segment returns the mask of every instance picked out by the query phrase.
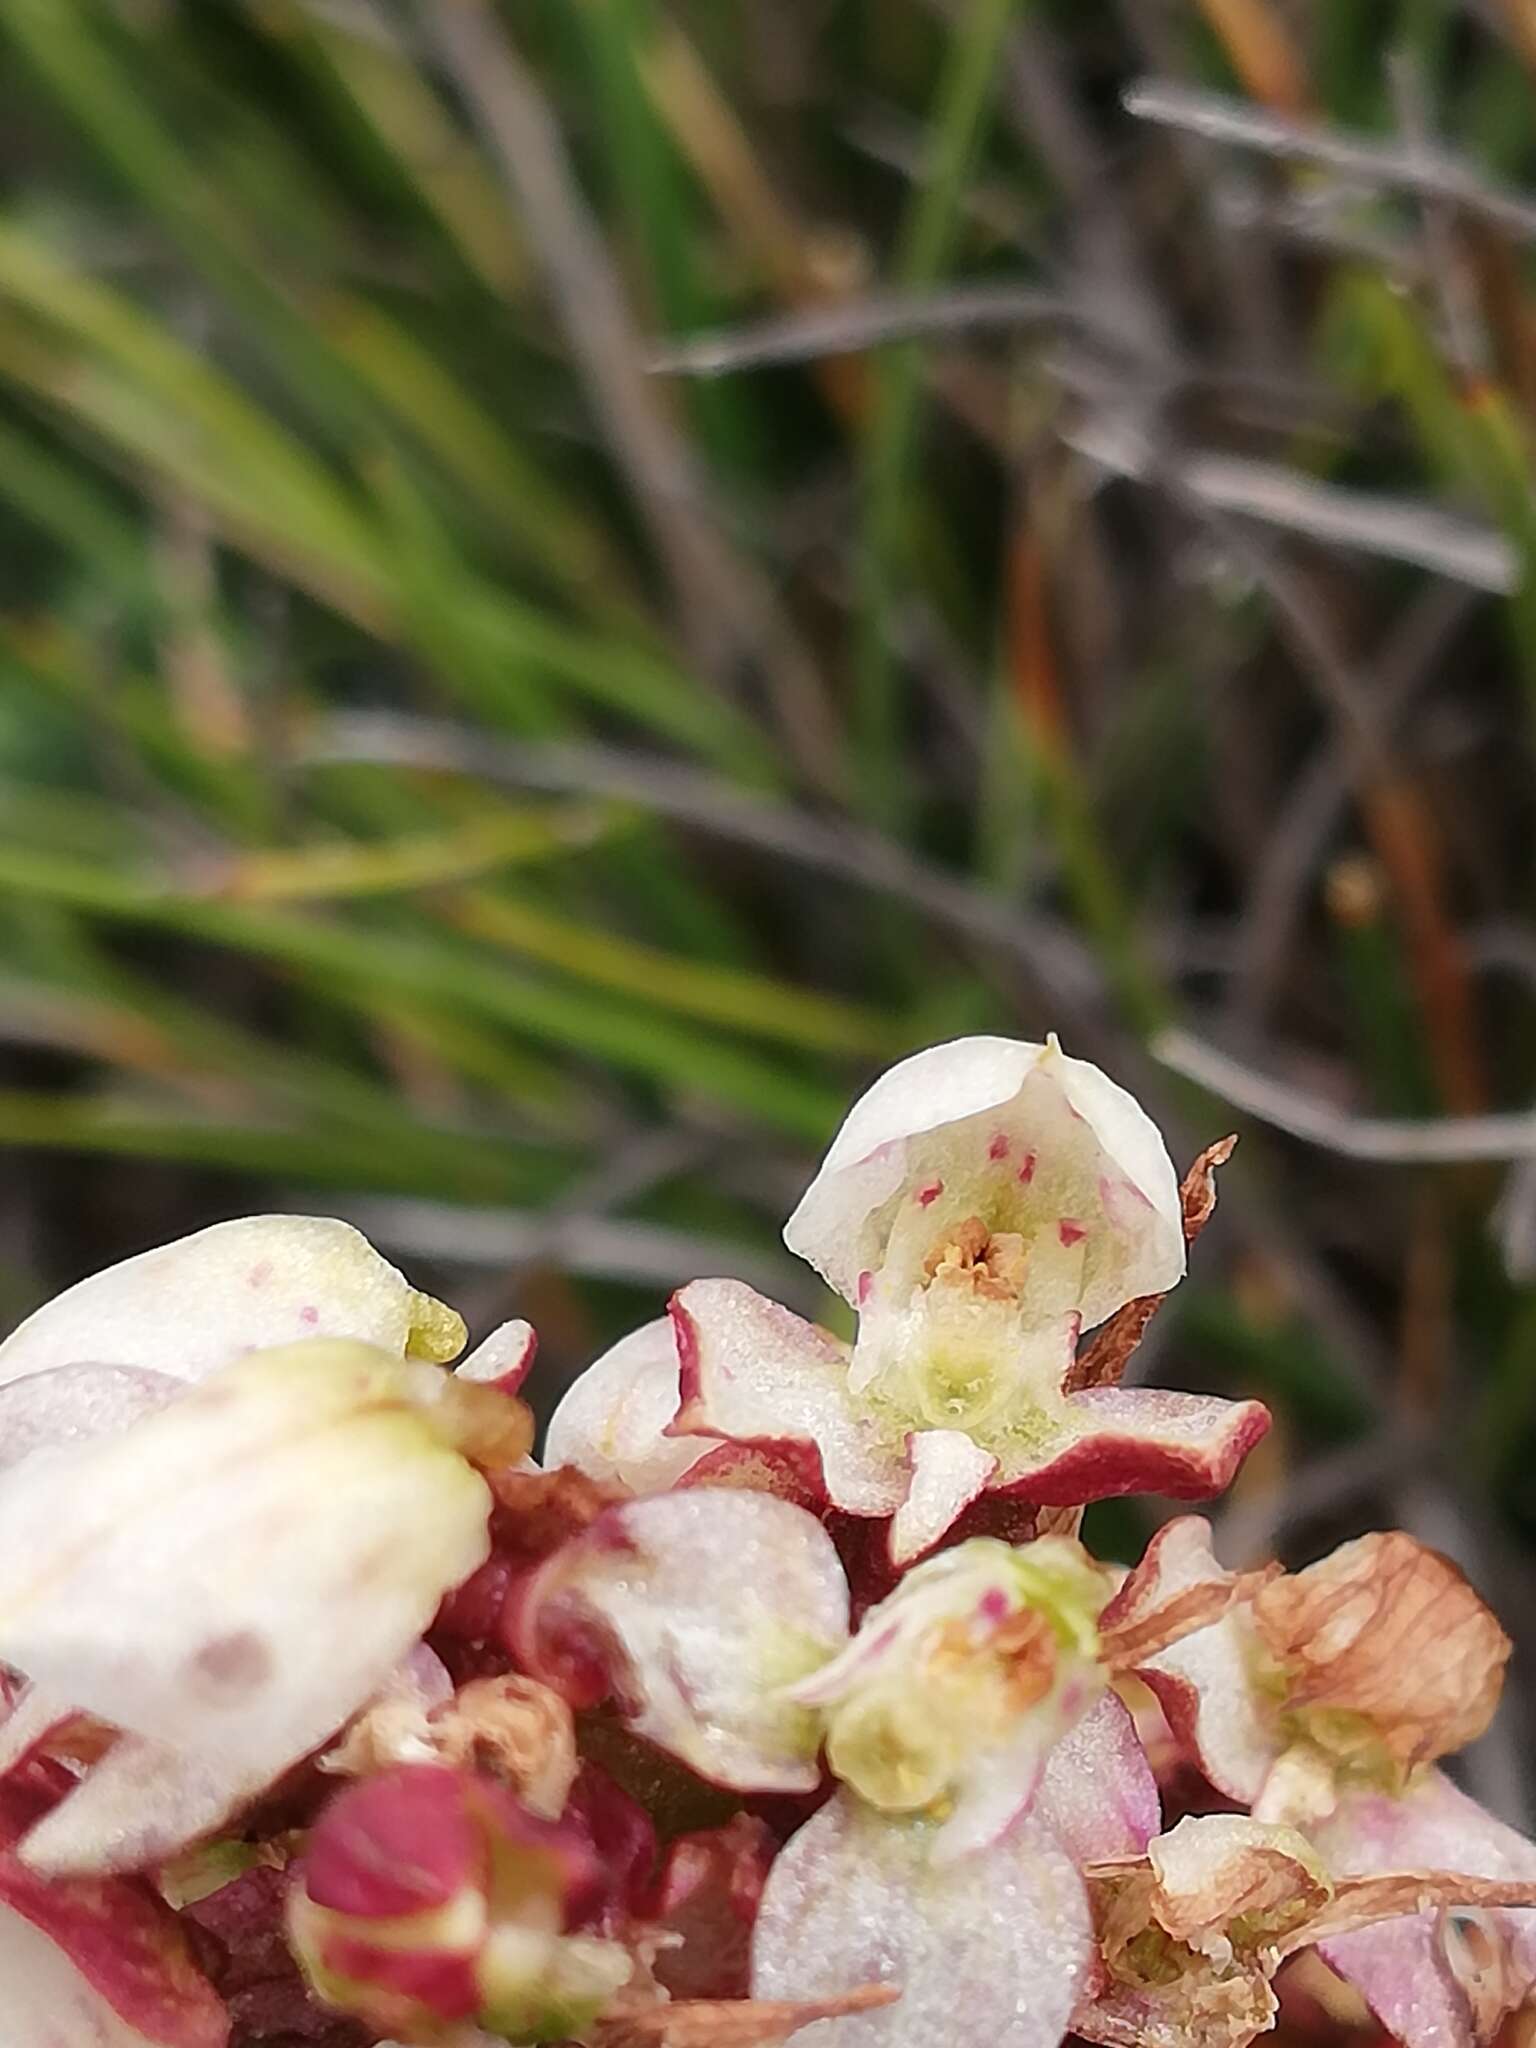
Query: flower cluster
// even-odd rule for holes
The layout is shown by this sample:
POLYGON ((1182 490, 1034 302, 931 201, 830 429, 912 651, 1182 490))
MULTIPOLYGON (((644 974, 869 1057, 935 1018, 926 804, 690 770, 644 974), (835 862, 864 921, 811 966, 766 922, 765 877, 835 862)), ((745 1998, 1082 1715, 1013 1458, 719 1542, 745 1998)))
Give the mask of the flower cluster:
POLYGON ((1214 1205, 1215 1145, 1178 1182, 1159 1134, 1130 1096, 1057 1046, 975 1038, 921 1053, 884 1075, 850 1113, 785 1233, 855 1312, 851 1346, 733 1280, 699 1279, 576 1380, 551 1421, 540 1464, 519 1390, 535 1339, 509 1323, 456 1365, 466 1330, 339 1221, 270 1216, 223 1224, 94 1277, 43 1308, 0 1345, 0 1978, 6 2048, 346 2048, 580 2041, 602 2048, 754 2048, 813 2024, 826 2048, 1054 2048, 1068 2033, 1116 2048, 1239 2048, 1273 2023, 1280 1966, 1309 1948, 1410 2048, 1481 2048, 1536 1992, 1536 1847, 1457 1791, 1437 1762, 1481 1734, 1496 1707, 1509 1642, 1457 1570, 1403 1533, 1365 1537, 1301 1572, 1223 1570, 1199 1516, 1168 1520, 1129 1573, 1096 1561, 1078 1539, 1085 1504, 1137 1490, 1190 1501, 1218 1495, 1269 1422, 1261 1406, 1123 1385, 1124 1366, 1214 1205))

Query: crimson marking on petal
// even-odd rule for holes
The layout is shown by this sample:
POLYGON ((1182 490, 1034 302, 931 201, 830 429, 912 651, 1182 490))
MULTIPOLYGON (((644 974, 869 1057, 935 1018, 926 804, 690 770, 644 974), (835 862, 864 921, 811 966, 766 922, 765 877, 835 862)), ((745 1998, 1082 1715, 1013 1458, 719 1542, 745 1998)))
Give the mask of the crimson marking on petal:
POLYGON ((299 1322, 306 1327, 314 1327, 318 1325, 319 1317, 319 1310, 315 1305, 309 1304, 302 1307, 299 1311, 299 1322))
POLYGON ((674 1490, 729 1487, 772 1494, 817 1513, 829 1500, 819 1449, 805 1440, 787 1439, 733 1439, 719 1442, 674 1482, 674 1490))
POLYGON ((988 1147, 988 1158, 995 1161, 1006 1158, 1010 1149, 1010 1140, 1007 1134, 1003 1132, 999 1132, 992 1138, 988 1147))
POLYGON ((1079 1221, 1069 1218, 1061 1218, 1058 1224, 1058 1233, 1061 1244, 1065 1247, 1070 1247, 1082 1241, 1087 1235, 1086 1227, 1079 1221))
MULTIPOLYGON (((1075 1506, 1128 1493, 1149 1492, 1175 1499, 1207 1499, 1225 1491, 1248 1453, 1270 1428, 1270 1412, 1257 1401, 1212 1404, 1230 1411, 1203 1441, 1190 1442, 1154 1435, 1151 1428, 1139 1431, 1131 1417, 1083 1430, 1037 1468, 1018 1474, 993 1491, 1019 1494, 1042 1506, 1075 1506)), ((1112 1388, 1069 1397, 1067 1407, 1075 1425, 1111 1392, 1124 1401, 1124 1390, 1112 1388)))
POLYGON ((1034 1178, 1037 1166, 1037 1155, 1031 1150, 1025 1157, 1017 1170, 1016 1178, 1021 1185, 1027 1186, 1031 1184, 1034 1178))
POLYGON ((936 1179, 918 1190, 915 1197, 921 1207, 928 1207, 942 1194, 944 1186, 942 1179, 936 1179))
POLYGON ((677 1293, 668 1302, 667 1313, 674 1332, 679 1366, 679 1410, 662 1434, 670 1437, 715 1433, 699 1430, 684 1421, 685 1411, 699 1403, 701 1398, 700 1351, 697 1325, 677 1293))
POLYGON ((866 1269, 859 1274, 856 1287, 857 1297, 857 1302, 860 1307, 864 1306, 868 1299, 873 1285, 873 1274, 870 1270, 866 1269))

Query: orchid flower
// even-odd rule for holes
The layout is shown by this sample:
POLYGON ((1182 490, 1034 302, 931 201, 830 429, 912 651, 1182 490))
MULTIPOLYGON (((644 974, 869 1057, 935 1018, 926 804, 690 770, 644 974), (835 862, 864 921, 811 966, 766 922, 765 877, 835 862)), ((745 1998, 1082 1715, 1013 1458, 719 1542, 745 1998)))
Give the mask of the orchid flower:
MULTIPOLYGON (((1215 1788, 1266 1820, 1295 1823, 1341 1874, 1352 1878, 1431 1869, 1489 1881, 1536 1878, 1536 1847, 1460 1793, 1431 1765, 1484 1731, 1496 1707, 1510 1645, 1501 1627, 1453 1564, 1400 1531, 1362 1537, 1296 1575, 1225 1573, 1213 1557, 1208 1524, 1190 1516, 1164 1526, 1101 1618, 1104 1636, 1156 1693, 1176 1738, 1215 1788)), ((1487 1941, 1498 1961, 1499 1991, 1478 2001, 1457 1990, 1435 1917, 1419 1913, 1326 1943, 1326 1958, 1364 1993, 1408 2048, 1481 2041, 1486 2007, 1506 2009, 1536 1986, 1536 1918, 1519 1912, 1490 1915, 1487 1941)))
MULTIPOLYGON (((813 1454, 811 1497, 858 1516, 891 1517, 890 1556, 900 1565, 930 1550, 981 1492, 1014 1493, 1041 1505, 1070 1505, 1137 1489, 1199 1499, 1222 1490, 1269 1420, 1261 1405, 1108 1384, 1074 1386, 1079 1333, 1137 1304, 1148 1308, 1182 1276, 1185 1254, 1181 1193, 1159 1134, 1133 1100, 1092 1066, 1047 1045, 977 1037, 922 1052, 885 1073, 850 1113, 784 1234, 860 1314, 853 1349, 734 1281, 694 1281, 672 1303, 681 1398, 666 1433, 691 1466, 703 1439, 813 1454)), ((647 1335, 645 1353, 610 1354, 566 1397, 551 1453, 617 1474, 613 1444, 644 1484, 665 1470, 653 1425, 672 1388, 659 1337, 647 1335)))
POLYGON ((35 1453, 0 1476, 0 1658, 33 1681, 0 1734, 10 1762, 82 1712, 121 1732, 71 1794, 29 1833, 21 1855, 38 1870, 87 1871, 139 1867, 219 1823, 360 1710, 419 1639, 444 1593, 470 1575, 487 1553, 490 1492, 460 1448, 498 1461, 527 1447, 526 1413, 505 1397, 364 1344, 319 1339, 243 1358, 117 1434, 35 1453))
POLYGON ((1163 1526, 1102 1616, 1105 1637, 1117 1659, 1135 1669, 1156 1694, 1176 1735, 1217 1789, 1266 1818, 1303 1824, 1331 1813, 1343 1787, 1403 1791, 1416 1768, 1466 1745, 1485 1729, 1496 1706, 1511 1645, 1498 1623, 1455 1566, 1402 1532, 1368 1535, 1295 1575, 1260 1573, 1241 1578, 1224 1571, 1212 1554, 1208 1523, 1186 1516, 1163 1526))
POLYGON ((1052 1746, 1100 1696, 1106 1680, 1097 1658, 1096 1617, 1109 1592, 1109 1578, 1074 1541, 1051 1537, 1017 1548, 979 1537, 935 1556, 906 1575, 895 1592, 868 1613, 854 1639, 838 1657, 787 1691, 787 1697, 822 1713, 830 1769, 866 1802, 886 1813, 942 1815, 929 1854, 937 1865, 991 1844, 1029 1807, 1052 1746))
POLYGON ((765 2048, 810 2025, 819 2048, 1056 2048, 1068 2031, 1111 2048, 1242 2048, 1273 2021, 1275 1971, 1309 1946, 1359 1989, 1405 2048, 1481 2048, 1536 1989, 1536 1846, 1485 1814, 1434 1767, 1488 1724, 1509 1641, 1454 1567, 1402 1534, 1365 1538, 1302 1572, 1224 1572, 1198 1519, 1168 1523, 1123 1579, 1074 1539, 1083 1503, 1137 1487, 1194 1498, 1222 1487, 1268 1420, 1260 1406, 1121 1387, 1122 1368, 1211 1208, 1223 1141, 1177 1185, 1159 1136, 1129 1096, 1057 1046, 975 1038, 902 1062, 855 1105, 786 1233, 858 1313, 851 1347, 733 1281, 699 1280, 576 1381, 552 1418, 540 1472, 517 1393, 535 1352, 529 1325, 505 1322, 448 1373, 466 1333, 342 1224, 284 1217, 222 1225, 81 1283, 0 1344, 0 2029, 8 2048, 253 2048, 387 2038, 383 2048, 487 2048, 563 2037, 588 2048, 765 2048), (1182 1756, 1245 1813, 1163 1822, 1147 1746, 1182 1756), (1141 1694, 1145 1735, 1115 1687, 1141 1694))

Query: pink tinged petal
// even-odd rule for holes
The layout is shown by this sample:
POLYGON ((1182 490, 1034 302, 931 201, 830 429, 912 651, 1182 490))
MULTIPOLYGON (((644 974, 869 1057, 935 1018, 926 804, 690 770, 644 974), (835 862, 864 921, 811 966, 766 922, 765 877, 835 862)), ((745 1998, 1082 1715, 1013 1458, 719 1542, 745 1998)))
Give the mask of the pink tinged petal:
POLYGON ((117 1432, 168 1403, 184 1390, 184 1382, 170 1374, 143 1368, 78 1363, 43 1368, 0 1387, 0 1472, 37 1450, 87 1441, 117 1432))
POLYGON ((519 1391, 534 1363, 538 1347, 538 1336, 532 1325, 524 1320, 512 1320, 499 1325, 454 1369, 457 1377, 493 1386, 499 1391, 514 1395, 519 1391))
POLYGON ((1044 2048, 1056 2048, 1089 1974, 1094 1941, 1084 1886, 1069 1856, 1031 1816, 994 1845, 941 1869, 933 1866, 931 1825, 884 1818, 844 1791, 800 1829, 773 1864, 760 1910, 754 1942, 753 1995, 765 1998, 817 1998, 874 1982, 900 1989, 899 2001, 880 2013, 831 2020, 817 2038, 829 2048, 1044 2048))
MULTIPOLYGON (((1221 1793, 1246 1806, 1256 1800, 1282 1747, 1252 1678, 1259 1645, 1245 1608, 1239 1607, 1135 1667, 1158 1700, 1180 1749, 1221 1793)), ((1186 1515, 1164 1525, 1150 1541, 1142 1560, 1100 1619, 1102 1629, 1110 1634, 1123 1610, 1134 1600, 1139 1611, 1150 1611, 1197 1587, 1230 1584, 1231 1577, 1213 1557, 1209 1524, 1199 1517, 1186 1515)))
POLYGON ((588 1532, 548 1558, 523 1587, 514 1617, 513 1648, 528 1673, 570 1693, 574 1649, 577 1694, 594 1667, 602 1672, 634 1729, 713 1782, 743 1790, 809 1792, 819 1785, 816 1717, 782 1692, 839 1650, 848 1637, 847 1582, 831 1539, 812 1515, 767 1494, 702 1488, 646 1498, 607 1511, 588 1532))
POLYGON ((813 1446, 787 1442, 768 1445, 749 1443, 722 1442, 713 1444, 675 1483, 679 1489, 708 1488, 734 1488, 771 1494, 817 1514, 828 1504, 819 1457, 813 1446))
POLYGON ((881 1435, 871 1421, 856 1412, 849 1398, 847 1350, 828 1334, 735 1280, 705 1280, 692 1282, 674 1297, 671 1311, 677 1342, 683 1403, 672 1433, 705 1435, 743 1442, 809 1444, 819 1453, 826 1492, 833 1505, 853 1514, 879 1516, 895 1513, 907 1493, 906 1461, 898 1443, 881 1435))
POLYGON ((937 1430, 910 1434, 906 1442, 910 1476, 908 1495, 895 1514, 889 1534, 892 1563, 905 1566, 937 1543, 998 1470, 998 1460, 961 1431, 937 1430))
POLYGON ((1051 1748, 1035 1797, 1032 1817, 1051 1832, 1078 1865, 1143 1853, 1161 1826, 1160 1800, 1154 1775, 1138 1739, 1132 1717, 1120 1700, 1109 1692, 1051 1748))
POLYGON ((1205 1499, 1219 1494, 1230 1484, 1244 1458, 1270 1427, 1269 1410, 1256 1401, 1236 1402, 1151 1388, 1105 1387, 1068 1396, 1061 1414, 1059 1432, 1033 1455, 1007 1454, 999 1482, 1040 1504, 1069 1506, 1134 1492, 1158 1493, 1176 1499, 1205 1499))
POLYGON ((451 1902, 468 1885, 479 1885, 486 1874, 483 1836, 464 1798, 460 1774, 440 1765, 401 1767, 360 1782, 335 1798, 313 1835, 304 1862, 304 1888, 311 1902, 339 1914, 373 1919, 423 1913, 451 1902))
POLYGON ((24 1867, 11 1852, 16 1837, 35 1816, 35 1807, 24 1793, 8 1787, 0 1793, 0 2016, 6 2048, 225 2048, 230 2024, 221 2002, 193 1962, 174 1918, 148 1888, 127 1880, 45 1882, 24 1867))
POLYGON ((197 1381, 251 1350, 316 1336, 355 1338, 391 1352, 440 1359, 453 1356, 463 1343, 463 1327, 456 1314, 415 1291, 357 1230, 336 1219, 277 1215, 224 1222, 90 1276, 40 1308, 0 1346, 0 1386, 60 1366, 91 1362, 161 1371, 184 1381, 197 1381))
POLYGON ((680 1404, 678 1353, 672 1323, 661 1317, 623 1338, 577 1377, 558 1404, 548 1425, 543 1456, 546 1467, 573 1466, 600 1481, 620 1485, 635 1493, 666 1491, 712 1448, 712 1442, 667 1435, 680 1404))
MULTIPOLYGON (((1480 2035, 1473 2014, 1490 1989, 1473 1978, 1481 1950, 1488 1950, 1501 1983, 1492 1988, 1494 2009, 1507 1998, 1508 2009, 1528 1999, 1536 1985, 1536 1911, 1497 1909, 1472 1913, 1478 1939, 1469 1945, 1458 1938, 1456 1907, 1398 1917, 1319 1943, 1319 1954, 1361 1992, 1385 2028, 1408 2048, 1473 2048, 1480 2035)), ((1536 1844, 1492 1816, 1437 1770, 1428 1770, 1399 1798, 1374 1793, 1346 1793, 1331 1818, 1311 1830, 1312 1840, 1339 1877, 1403 1871, 1451 1871, 1497 1880, 1536 1880, 1536 1844)))

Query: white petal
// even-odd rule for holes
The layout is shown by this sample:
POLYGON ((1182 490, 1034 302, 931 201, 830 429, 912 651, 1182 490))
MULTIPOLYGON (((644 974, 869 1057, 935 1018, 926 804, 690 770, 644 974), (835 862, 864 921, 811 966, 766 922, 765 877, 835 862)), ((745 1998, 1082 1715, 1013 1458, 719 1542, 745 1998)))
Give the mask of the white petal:
POLYGON ((0 1386, 0 1472, 41 1448, 87 1441, 112 1433, 168 1404, 185 1390, 185 1382, 169 1374, 140 1367, 80 1364, 47 1367, 0 1386))
POLYGON ((229 1368, 114 1438, 36 1454, 0 1478, 0 1657, 93 1714, 196 1760, 187 1770, 200 1786, 212 1770, 236 1803, 317 1745, 366 1701, 425 1629, 444 1594, 469 1576, 488 1553, 489 1490, 467 1464, 439 1441, 413 1401, 419 1380, 429 1401, 440 1376, 369 1348, 318 1342, 267 1353, 229 1368))
POLYGON ((617 1649, 621 1667, 614 1675, 632 1727, 715 1782, 741 1789, 810 1791, 818 1785, 819 1728, 813 1713, 783 1696, 783 1690, 839 1650, 848 1637, 848 1589, 836 1550, 817 1519, 773 1495, 700 1488, 645 1498, 611 1510, 539 1568, 524 1597, 519 1643, 525 1669, 558 1685, 558 1674, 548 1663, 569 1633, 598 1640, 583 1647, 617 1649))
POLYGON ((991 1036, 973 1036, 924 1049, 883 1072, 849 1110, 806 1193, 784 1228, 787 1247, 813 1265, 846 1300, 857 1304, 859 1274, 866 1264, 858 1241, 867 1217, 900 1189, 907 1174, 906 1141, 1011 1102, 1043 1056, 1046 1046, 991 1036))
POLYGON ((44 1876, 128 1872, 152 1867, 219 1826, 230 1814, 264 1792, 274 1773, 265 1762, 244 1768, 236 1758, 213 1758, 125 1733, 88 1771, 74 1790, 30 1831, 20 1852, 26 1865, 44 1876))
MULTIPOLYGON (((1239 1605, 1214 1624, 1189 1634, 1170 1648, 1149 1658, 1138 1670, 1155 1695, 1181 1748, 1220 1792, 1246 1806, 1256 1800, 1281 1747, 1253 1678, 1259 1647, 1247 1608, 1239 1605)), ((1132 1578, 1145 1581, 1144 1606, 1147 1611, 1194 1587, 1231 1579, 1213 1556, 1210 1525, 1198 1516, 1185 1516, 1166 1524, 1154 1535, 1132 1578)))
POLYGON ((847 1388, 847 1349, 826 1332, 733 1279, 696 1280, 678 1292, 671 1307, 684 1397, 679 1426, 732 1441, 809 1443, 817 1447, 827 1494, 836 1506, 865 1517, 893 1513, 907 1494, 907 1471, 900 1442, 852 1407, 847 1388))
POLYGON ((874 1981, 901 1987, 899 2002, 876 2013, 821 2022, 804 2032, 807 2048, 1049 2048, 1057 2048, 1086 1980, 1093 1944, 1087 1900, 1076 1868, 1050 1834, 1028 1818, 993 1846, 940 1869, 931 1864, 932 1827, 922 1822, 885 1820, 844 1790, 799 1830, 772 1865, 754 1934, 753 1995, 765 1998, 816 1998, 874 1981))
MULTIPOLYGON (((927 1049, 884 1073, 851 1110, 785 1231, 786 1244, 813 1265, 851 1303, 859 1305, 861 1276, 878 1268, 891 1221, 888 1206, 921 1168, 922 1141, 949 1127, 1008 1111, 1009 1137, 1025 1142, 1036 1116, 1043 1119, 1053 1145, 1072 1150, 1071 1177, 1083 1184, 1082 1208, 1097 1205, 1112 1223, 1112 1245, 1091 1245, 1080 1311, 1090 1327, 1134 1296, 1167 1291, 1183 1276, 1185 1255, 1177 1178, 1159 1132, 1132 1097, 1091 1064, 1068 1057, 1057 1046, 975 1036, 927 1049), (1079 1135, 1062 1125, 1058 1105, 1065 1107, 1079 1135)), ((985 1155, 990 1136, 978 1128, 978 1164, 985 1155)))
POLYGON ((462 1345, 462 1323, 448 1310, 415 1291, 356 1229, 336 1219, 275 1215, 224 1222, 90 1276, 40 1308, 0 1345, 0 1385, 58 1366, 85 1362, 149 1368, 191 1382, 249 1351, 317 1336, 350 1337, 393 1351, 443 1359, 462 1345))
POLYGON ((891 1562, 903 1566, 935 1544, 998 1470, 998 1460, 961 1431, 935 1431, 915 1432, 907 1441, 911 1475, 908 1495, 893 1519, 890 1538, 891 1562))
POLYGON ((1142 1853, 1162 1824, 1156 1779, 1138 1740, 1132 1716, 1113 1693, 1105 1695, 1050 1751, 1036 1796, 1034 1814, 1061 1842, 1078 1865, 1142 1853))
POLYGON ((671 1320, 662 1316, 621 1339, 576 1378, 562 1398, 549 1421, 543 1453, 546 1470, 569 1464, 598 1480, 618 1483, 636 1493, 665 1491, 715 1446, 712 1439, 667 1438, 664 1432, 677 1414, 680 1400, 678 1356, 671 1320))
POLYGON ((537 1352, 537 1333, 527 1320, 513 1319, 498 1326, 454 1368, 458 1377, 496 1386, 507 1393, 517 1393, 532 1366, 537 1352))

